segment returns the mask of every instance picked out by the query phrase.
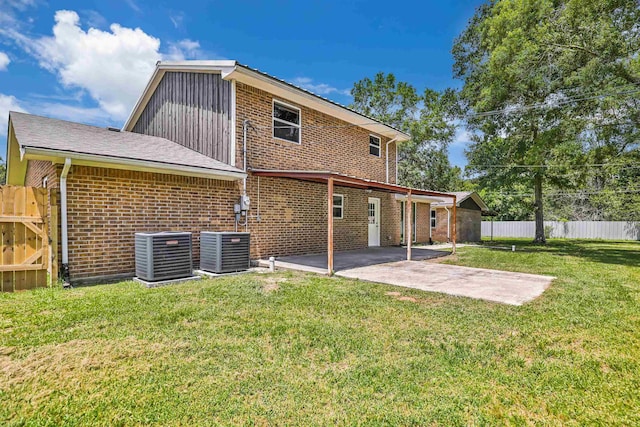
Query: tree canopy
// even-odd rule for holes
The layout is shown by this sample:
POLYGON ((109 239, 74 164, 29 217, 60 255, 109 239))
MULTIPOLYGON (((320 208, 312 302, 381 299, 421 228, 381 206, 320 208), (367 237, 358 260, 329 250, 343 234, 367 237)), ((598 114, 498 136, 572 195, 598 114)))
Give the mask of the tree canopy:
POLYGON ((451 119, 456 103, 456 95, 451 89, 440 92, 427 88, 420 94, 410 83, 398 82, 393 74, 377 73, 373 79, 365 78, 355 83, 351 92, 353 99, 352 108, 364 114, 379 120, 411 135, 411 141, 400 144, 398 148, 399 164, 398 178, 401 184, 409 186, 444 191, 453 191, 459 189, 462 184, 460 168, 452 167, 448 158, 448 146, 455 136, 455 127, 451 119))
POLYGON ((612 163, 638 149, 638 105, 634 96, 640 83, 639 64, 640 18, 637 1, 609 0, 594 2, 590 0, 500 0, 488 2, 479 7, 467 27, 453 44, 454 75, 465 83, 460 93, 464 121, 473 133, 473 141, 467 153, 469 163, 468 172, 476 177, 481 186, 508 193, 511 189, 523 186, 531 189, 536 223, 536 241, 544 242, 544 193, 551 189, 578 189, 597 179, 601 166, 589 168, 589 164, 612 163))

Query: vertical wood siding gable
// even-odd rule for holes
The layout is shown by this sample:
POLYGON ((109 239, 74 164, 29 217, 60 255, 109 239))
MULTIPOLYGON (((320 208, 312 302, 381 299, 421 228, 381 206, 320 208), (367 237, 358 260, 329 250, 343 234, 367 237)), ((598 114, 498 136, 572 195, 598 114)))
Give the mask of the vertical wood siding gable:
POLYGON ((164 76, 133 128, 134 132, 167 138, 184 146, 220 161, 230 164, 231 92, 231 83, 222 79, 219 74, 175 72, 167 72, 164 76))

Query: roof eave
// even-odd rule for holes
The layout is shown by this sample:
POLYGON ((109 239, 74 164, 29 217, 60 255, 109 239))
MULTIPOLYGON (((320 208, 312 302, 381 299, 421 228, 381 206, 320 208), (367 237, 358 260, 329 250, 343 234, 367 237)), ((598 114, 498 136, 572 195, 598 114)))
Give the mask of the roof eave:
POLYGON ((256 169, 251 169, 250 172, 257 176, 306 180, 313 180, 325 182, 332 178, 336 185, 344 185, 348 184, 360 188, 365 188, 378 189, 389 192, 403 194, 407 194, 411 192, 412 196, 445 197, 449 197, 448 193, 444 193, 433 191, 401 186, 402 185, 381 182, 364 178, 360 178, 339 173, 326 171, 288 170, 256 169))
POLYGON ((158 61, 152 75, 121 130, 131 131, 156 89, 165 73, 173 71, 178 72, 183 72, 188 71, 197 72, 220 73, 224 76, 232 71, 237 65, 236 61, 230 60, 215 60, 211 61, 158 61))
POLYGON ((252 69, 238 63, 232 72, 222 76, 224 79, 233 80, 266 90, 266 91, 314 109, 347 122, 392 139, 396 139, 397 142, 404 142, 412 139, 409 135, 380 122, 362 115, 309 92, 300 89, 288 83, 252 69))
POLYGON ((141 171, 146 172, 159 173, 203 178, 234 181, 246 178, 247 174, 239 170, 234 171, 168 163, 156 162, 148 160, 99 155, 88 153, 83 153, 72 151, 51 149, 39 147, 22 146, 21 151, 25 160, 49 160, 55 163, 62 163, 67 158, 72 159, 74 164, 79 165, 141 171))
POLYGON ((293 85, 247 67, 232 60, 216 60, 212 61, 162 61, 157 63, 155 70, 122 129, 127 131, 131 131, 166 72, 181 71, 220 73, 225 80, 236 80, 253 86, 257 85, 274 94, 320 111, 389 138, 401 143, 410 140, 410 135, 348 109, 307 91, 297 88, 293 85))

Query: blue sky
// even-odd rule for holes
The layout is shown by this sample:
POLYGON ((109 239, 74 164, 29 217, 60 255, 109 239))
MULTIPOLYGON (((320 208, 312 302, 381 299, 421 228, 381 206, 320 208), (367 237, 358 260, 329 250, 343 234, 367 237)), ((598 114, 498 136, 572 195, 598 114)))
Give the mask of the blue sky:
MULTIPOLYGON (((450 52, 454 38, 462 31, 480 0, 401 2, 395 5, 380 1, 314 1, 243 2, 239 1, 183 2, 131 0, 85 1, 0 0, 0 153, 5 153, 7 113, 11 109, 92 124, 121 126, 145 84, 157 59, 235 59, 345 104, 351 101, 348 91, 355 81, 381 71, 394 73, 398 79, 409 82, 421 90, 427 87, 438 89, 460 86, 460 82, 452 79, 452 58, 450 52)), ((460 131, 450 149, 450 157, 453 164, 464 165, 465 133, 460 131)))

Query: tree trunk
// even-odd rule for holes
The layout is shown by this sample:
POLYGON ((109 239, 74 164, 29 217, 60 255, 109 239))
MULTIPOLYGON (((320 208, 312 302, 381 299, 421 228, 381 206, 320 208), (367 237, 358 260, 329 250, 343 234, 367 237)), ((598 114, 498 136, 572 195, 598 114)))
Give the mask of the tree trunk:
POLYGON ((542 189, 543 179, 542 175, 539 171, 534 178, 534 200, 535 222, 535 234, 534 243, 540 243, 545 244, 546 240, 544 226, 543 203, 543 196, 542 189))

